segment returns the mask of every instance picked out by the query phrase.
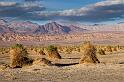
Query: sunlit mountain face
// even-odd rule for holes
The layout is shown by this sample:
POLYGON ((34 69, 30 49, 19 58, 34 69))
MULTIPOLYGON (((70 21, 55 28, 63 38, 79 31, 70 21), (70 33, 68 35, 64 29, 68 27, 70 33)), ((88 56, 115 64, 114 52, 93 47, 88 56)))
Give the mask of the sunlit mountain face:
POLYGON ((41 24, 47 23, 47 22, 51 21, 55 21, 71 23, 75 22, 78 23, 85 23, 89 24, 100 23, 107 23, 105 24, 112 23, 116 23, 123 22, 124 20, 124 0, 0 0, 0 18, 3 19, 10 21, 30 21, 35 22, 41 24))

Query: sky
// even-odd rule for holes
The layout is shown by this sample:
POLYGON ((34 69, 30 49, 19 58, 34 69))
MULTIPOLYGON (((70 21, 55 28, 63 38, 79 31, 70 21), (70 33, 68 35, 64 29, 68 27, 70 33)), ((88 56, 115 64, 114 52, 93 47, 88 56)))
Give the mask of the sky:
POLYGON ((71 23, 80 23, 95 24, 102 23, 104 24, 124 22, 124 0, 0 0, 0 18, 3 19, 10 21, 30 21, 35 22, 41 24, 43 24, 51 21, 55 21, 71 23))

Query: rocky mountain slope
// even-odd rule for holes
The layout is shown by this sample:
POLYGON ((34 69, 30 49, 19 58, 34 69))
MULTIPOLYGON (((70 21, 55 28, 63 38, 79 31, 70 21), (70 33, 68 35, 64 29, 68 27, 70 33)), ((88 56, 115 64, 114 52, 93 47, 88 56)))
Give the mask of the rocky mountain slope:
POLYGON ((64 24, 60 24, 56 22, 51 22, 44 25, 39 25, 35 23, 33 23, 29 21, 24 21, 26 22, 20 21, 18 21, 8 22, 4 20, 0 20, 0 33, 8 33, 23 34, 72 34, 77 33, 92 32, 116 32, 114 31, 119 32, 124 32, 124 25, 123 21, 122 23, 107 25, 103 24, 85 25, 71 24, 66 25, 64 24))
POLYGON ((74 26, 73 25, 69 26, 65 26, 61 25, 56 22, 51 22, 53 23, 48 23, 44 25, 40 26, 39 25, 39 29, 38 27, 34 32, 36 34, 46 33, 49 34, 65 34, 74 33, 78 33, 86 31, 88 31, 88 30, 74 26))
POLYGON ((44 25, 38 25, 38 24, 27 21, 28 22, 11 22, 9 23, 3 20, 0 20, 0 33, 12 33, 27 34, 65 34, 74 33, 78 33, 88 31, 88 30, 81 28, 78 27, 73 25, 67 26, 62 25, 57 23, 58 22, 54 22, 48 23, 44 25))

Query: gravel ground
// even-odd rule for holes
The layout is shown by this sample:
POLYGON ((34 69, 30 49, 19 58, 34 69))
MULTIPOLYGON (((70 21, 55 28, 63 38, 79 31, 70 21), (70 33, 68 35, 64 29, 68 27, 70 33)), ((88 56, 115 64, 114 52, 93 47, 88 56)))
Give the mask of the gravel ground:
MULTIPOLYGON (((98 56, 99 60, 105 63, 98 64, 94 65, 96 64, 75 64, 78 63, 80 56, 80 54, 76 54, 78 53, 74 54, 67 54, 65 55, 61 54, 63 58, 59 61, 55 61, 52 63, 57 63, 56 65, 50 66, 45 66, 37 65, 27 66, 22 68, 12 69, 9 68, 4 70, 0 70, 0 82, 124 82, 124 53, 118 53, 102 56, 98 56)), ((0 62, 5 62, 5 60, 3 56, 0 57, 1 58, 0 62)), ((8 62, 8 57, 6 57, 6 62, 8 62)))

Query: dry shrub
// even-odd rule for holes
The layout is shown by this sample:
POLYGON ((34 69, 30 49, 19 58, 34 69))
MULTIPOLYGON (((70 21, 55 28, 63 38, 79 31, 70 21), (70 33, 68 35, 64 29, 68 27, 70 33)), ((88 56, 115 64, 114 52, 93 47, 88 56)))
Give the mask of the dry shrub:
POLYGON ((117 51, 117 47, 116 46, 112 48, 112 51, 117 51))
POLYGON ((89 46, 87 45, 91 43, 89 41, 85 41, 80 45, 79 49, 80 47, 80 52, 83 53, 85 48, 85 47, 89 46))
POLYGON ((67 47, 65 50, 66 55, 67 54, 71 54, 73 50, 72 49, 71 47, 67 47))
POLYGON ((0 71, 2 71, 8 68, 9 68, 11 67, 7 64, 0 64, 0 71))
POLYGON ((46 55, 43 50, 39 50, 38 54, 39 52, 39 55, 46 55))
POLYGON ((100 62, 97 57, 96 54, 96 48, 90 43, 85 43, 83 49, 84 49, 83 52, 83 56, 81 58, 80 63, 79 61, 80 64, 85 63, 100 63, 100 62))
POLYGON ((106 55, 104 50, 103 49, 99 49, 98 52, 100 55, 106 55))
POLYGON ((112 52, 112 47, 111 46, 107 46, 106 49, 107 52, 112 52))
POLYGON ((104 48, 103 49, 106 53, 106 48, 104 48))
POLYGON ((76 48, 76 51, 79 52, 80 52, 80 48, 76 48))
POLYGON ((51 45, 47 47, 46 50, 46 54, 47 54, 49 59, 61 59, 61 57, 59 53, 58 52, 57 47, 56 47, 52 45, 51 45))
POLYGON ((10 56, 11 64, 10 65, 12 68, 21 67, 25 65, 30 64, 34 61, 33 60, 28 58, 28 53, 26 49, 27 48, 24 48, 22 44, 16 44, 11 48, 10 52, 10 56))
POLYGON ((57 48, 59 52, 63 52, 63 47, 62 46, 58 46, 58 48, 57 48))
POLYGON ((33 65, 51 65, 51 61, 50 61, 45 58, 38 58, 40 59, 36 59, 33 63, 33 65))

